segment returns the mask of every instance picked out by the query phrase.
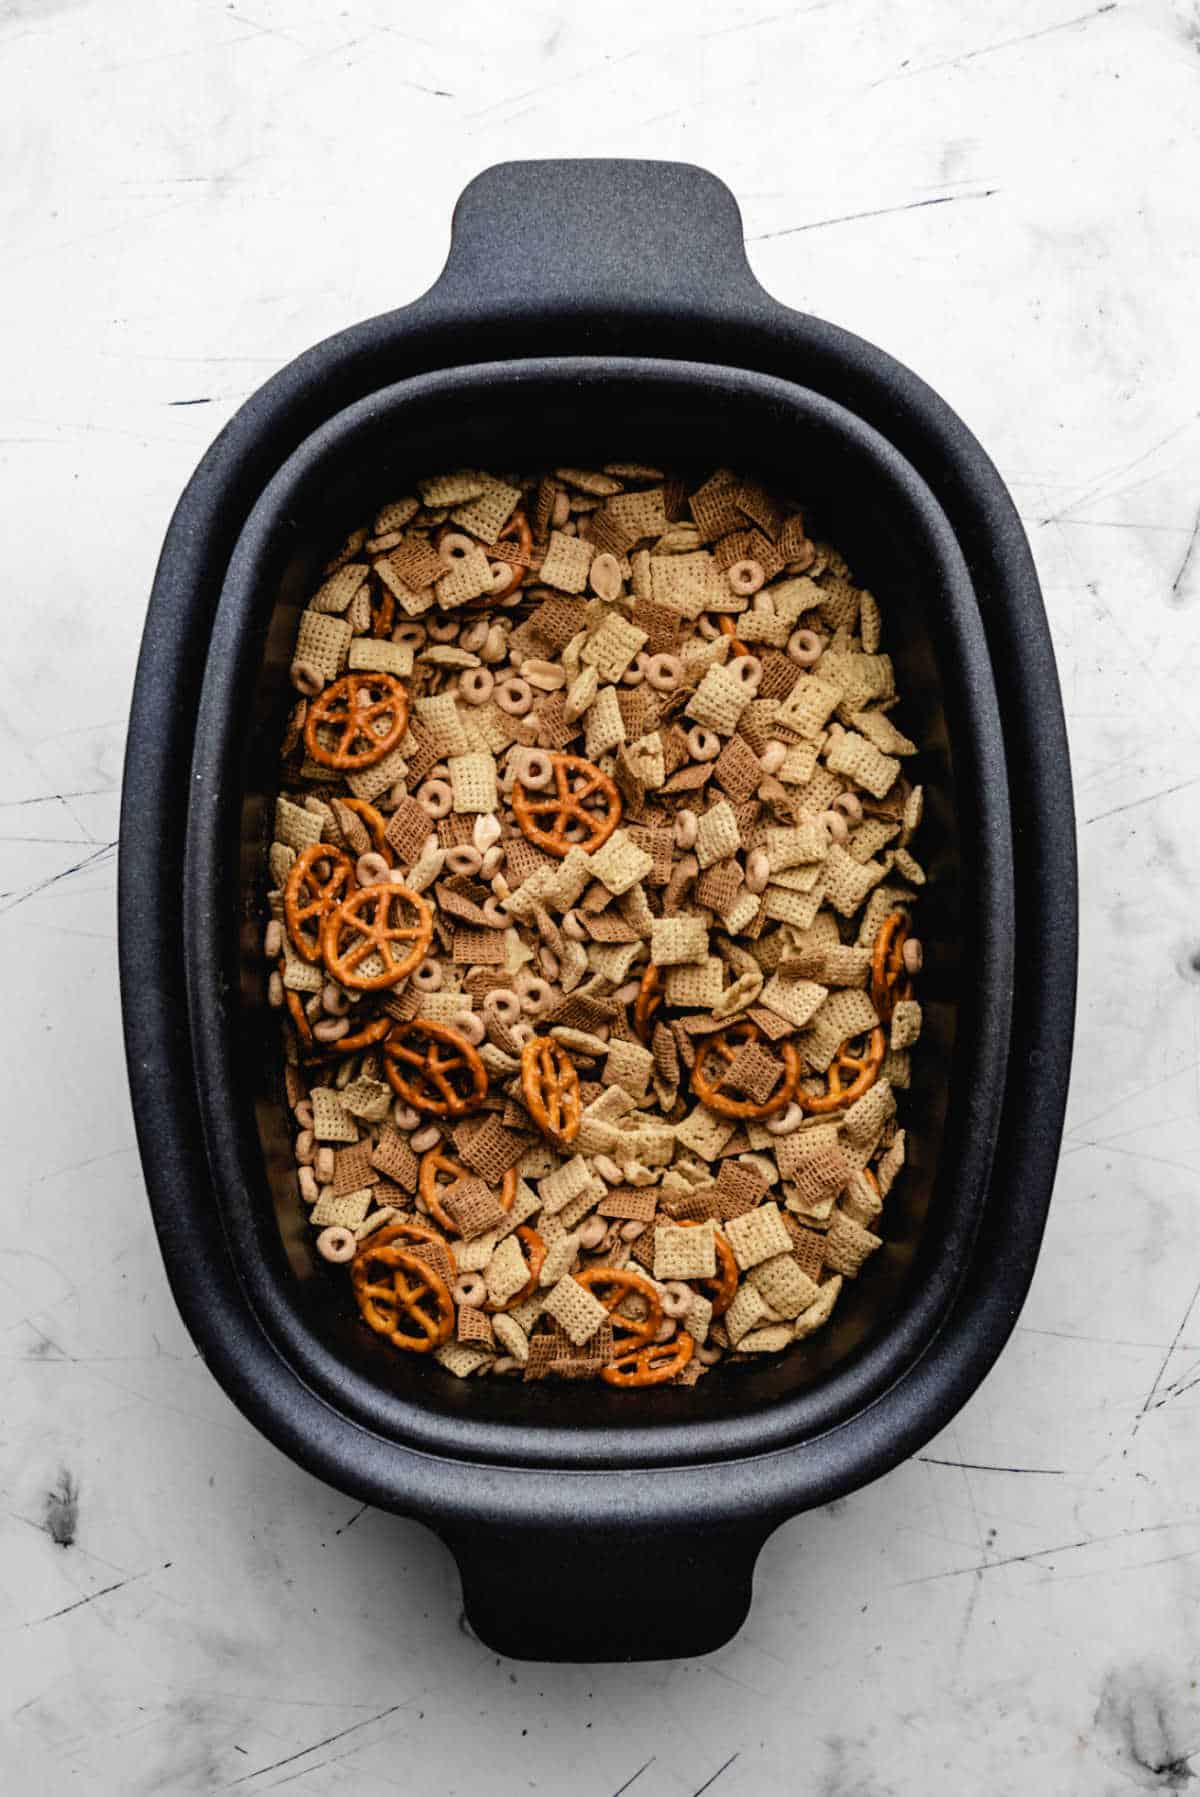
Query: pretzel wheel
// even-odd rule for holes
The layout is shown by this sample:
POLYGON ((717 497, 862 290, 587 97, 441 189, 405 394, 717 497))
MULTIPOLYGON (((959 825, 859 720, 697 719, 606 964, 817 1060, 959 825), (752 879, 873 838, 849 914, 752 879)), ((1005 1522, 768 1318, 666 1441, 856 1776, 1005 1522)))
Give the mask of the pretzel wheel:
MULTIPOLYGON (((509 540, 516 537, 519 553, 523 558, 531 555, 533 542, 532 532, 524 512, 518 508, 499 534, 499 541, 509 540)), ((528 568, 524 563, 514 564, 512 575, 507 585, 488 594, 489 601, 493 603, 509 598, 523 583, 527 576, 528 568)))
POLYGON ((901 910, 889 914, 880 926, 872 949, 870 997, 881 1021, 889 1022, 897 1000, 911 997, 912 983, 905 970, 903 957, 904 945, 910 933, 909 919, 901 910))
POLYGON ((691 1074, 691 1084, 694 1094, 710 1109, 726 1117, 759 1119, 771 1116, 786 1106, 795 1095, 803 1070, 800 1054, 792 1042, 781 1043, 784 1066, 783 1081, 776 1093, 766 1101, 758 1102, 748 1098, 733 1098, 719 1091, 720 1083, 736 1054, 735 1043, 741 1045, 759 1040, 762 1032, 752 1019, 741 1019, 722 1030, 703 1038, 691 1074))
POLYGON ((736 637, 734 621, 732 617, 727 614, 721 614, 718 619, 720 631, 731 639, 731 652, 736 657, 747 656, 750 652, 746 646, 736 637))
POLYGON ((308 963, 315 964, 321 959, 321 933, 325 917, 337 903, 351 876, 353 864, 342 851, 324 843, 314 843, 303 847, 290 869, 284 890, 284 913, 288 935, 298 955, 308 963), (316 919, 316 933, 311 939, 305 935, 302 925, 316 919), (329 871, 322 876, 317 870, 325 863, 329 871))
POLYGON ((587 852, 595 852, 615 831, 622 813, 622 799, 613 781, 584 757, 555 752, 550 756, 556 789, 552 796, 526 790, 520 779, 513 780, 512 811, 523 833, 529 840, 553 855, 564 857, 575 842, 587 852), (586 802, 599 794, 605 807, 600 813, 587 809, 586 802), (585 834, 577 839, 566 835, 572 825, 580 827, 585 834), (537 820, 549 820, 548 828, 537 820))
POLYGON ((574 1275, 577 1282, 588 1290, 604 1307, 611 1317, 615 1341, 625 1351, 650 1343, 664 1320, 660 1294, 647 1278, 631 1270, 600 1266, 586 1269, 574 1275), (645 1319, 632 1319, 619 1313, 616 1307, 635 1294, 647 1301, 648 1309, 645 1319))
POLYGON ((578 1074, 567 1050, 555 1039, 534 1036, 523 1047, 521 1057, 521 1088, 527 1108, 541 1130, 556 1144, 565 1145, 574 1140, 579 1131, 581 1106, 578 1074))
POLYGON ((425 1243, 438 1243, 448 1248, 453 1255, 453 1246, 437 1231, 424 1225, 404 1220, 388 1224, 380 1228, 369 1240, 380 1246, 396 1242, 402 1245, 406 1242, 425 1243))
MULTIPOLYGON (((715 1320, 724 1313, 732 1302, 738 1288, 740 1273, 736 1259, 726 1238, 718 1231, 713 1231, 718 1263, 717 1273, 711 1277, 697 1277, 690 1282, 702 1289, 712 1303, 712 1316, 715 1320)), ((698 1226, 699 1219, 680 1219, 677 1226, 684 1227, 698 1226)))
POLYGON ((370 1237, 351 1262, 351 1278, 355 1297, 365 1323, 400 1349, 420 1353, 429 1352, 451 1337, 455 1314, 451 1293, 441 1275, 395 1240, 382 1242, 370 1237))
POLYGON ((383 1047, 385 1074, 394 1091, 408 1104, 436 1115, 462 1116, 478 1108, 487 1094, 489 1082, 487 1070, 475 1048, 463 1035, 448 1026, 419 1018, 394 1026, 383 1047))
POLYGON ((325 688, 309 705, 304 730, 305 745, 311 758, 321 766, 354 772, 371 767, 396 747, 407 729, 408 703, 406 688, 394 677, 379 671, 358 671, 346 675, 325 688), (323 728, 332 731, 335 740, 329 747, 317 733, 323 728), (374 729, 376 719, 391 719, 381 734, 374 729))
POLYGON ((393 859, 391 848, 386 839, 386 820, 374 805, 364 800, 352 797, 348 797, 338 800, 344 807, 359 817, 369 832, 374 850, 385 858, 391 866, 393 859))
POLYGON ((617 1356, 600 1370, 602 1380, 616 1387, 625 1389, 649 1386, 670 1381, 687 1366, 693 1355, 695 1344, 691 1335, 680 1332, 664 1343, 651 1345, 617 1356))
POLYGON ((386 1016, 370 1019, 358 1030, 322 1046, 336 1054, 347 1055, 375 1045, 383 1040, 393 1026, 393 1020, 386 1016))
POLYGON ((847 1108, 870 1089, 876 1081, 886 1053, 887 1037, 883 1026, 876 1026, 867 1037, 851 1038, 842 1044, 828 1069, 826 1094, 813 1095, 798 1092, 794 1095, 804 1111, 813 1114, 823 1114, 847 1108))
POLYGON ((656 1018, 663 1001, 663 985, 660 970, 651 962, 644 971, 633 1008, 633 1024, 635 1032, 644 1046, 649 1046, 656 1018))
POLYGON ((383 882, 358 888, 327 913, 321 928, 321 948, 327 970, 344 986, 359 991, 378 990, 394 986, 423 960, 432 939, 433 913, 425 899, 401 884, 383 882), (360 970, 371 954, 377 954, 384 965, 379 972, 367 973, 360 970), (394 915, 403 919, 405 906, 415 912, 414 922, 390 921, 394 915), (412 945, 397 956, 392 946, 398 942, 412 945))
MULTIPOLYGON (((458 1234, 457 1226, 441 1204, 439 1174, 448 1173, 451 1177, 445 1184, 452 1184, 455 1180, 469 1176, 467 1168, 447 1154, 438 1146, 422 1155, 419 1166, 418 1191, 429 1215, 453 1236, 458 1234)), ((516 1193, 518 1177, 515 1166, 504 1173, 501 1189, 501 1204, 506 1211, 511 1209, 516 1193)))

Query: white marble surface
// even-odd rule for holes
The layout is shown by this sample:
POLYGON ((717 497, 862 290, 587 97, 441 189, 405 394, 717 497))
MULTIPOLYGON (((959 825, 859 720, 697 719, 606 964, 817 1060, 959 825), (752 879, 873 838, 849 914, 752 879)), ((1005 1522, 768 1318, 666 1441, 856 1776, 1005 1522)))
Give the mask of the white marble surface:
POLYGON ((391 1792, 755 1797, 1034 1792, 1077 1797, 1183 1787, 1200 1769, 1197 1614, 1200 1597, 1200 1104, 1200 345, 1197 338, 1200 22, 1195 0, 1036 0, 559 6, 448 0, 434 8, 287 0, 0 0, 0 111, 4 141, 2 462, 8 522, 0 772, 0 953, 5 971, 4 1234, 0 1252, 0 1784, 15 1797, 62 1793, 391 1792), (501 1664, 460 1630, 453 1564, 424 1530, 350 1504, 290 1464, 242 1421, 194 1355, 166 1289, 138 1174, 119 1045, 113 926, 117 784, 131 675, 152 567, 173 500, 217 427, 266 375, 315 338, 421 291, 441 266, 453 197, 489 161, 550 153, 687 157, 717 170, 741 197, 755 270, 778 296, 859 329, 929 378, 975 427, 1013 487, 1037 554, 1060 661, 1074 752, 1083 889, 1081 1009, 1067 1141, 1044 1252, 1029 1301, 1003 1360, 949 1430, 917 1459, 863 1493, 783 1527, 762 1556, 751 1622, 711 1660, 628 1669, 501 1664))

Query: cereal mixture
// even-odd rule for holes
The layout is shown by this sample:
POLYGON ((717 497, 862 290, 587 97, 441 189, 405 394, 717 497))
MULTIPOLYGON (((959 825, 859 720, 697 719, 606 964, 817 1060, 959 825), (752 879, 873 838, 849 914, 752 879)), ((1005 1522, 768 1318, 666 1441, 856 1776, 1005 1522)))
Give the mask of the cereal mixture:
POLYGON ((906 1156, 896 1103, 922 1023, 911 982, 922 961, 909 916, 925 874, 910 850, 923 799, 901 768, 916 749, 892 719, 898 699, 877 603, 831 546, 810 540, 798 505, 725 468, 696 485, 634 463, 508 478, 469 469, 422 481, 347 539, 300 615, 270 861, 269 996, 282 1013, 299 1187, 322 1257, 343 1264, 364 1324, 400 1350, 432 1354, 451 1374, 601 1380, 619 1388, 695 1383, 716 1361, 778 1353, 821 1327, 880 1239, 880 1213, 906 1156))

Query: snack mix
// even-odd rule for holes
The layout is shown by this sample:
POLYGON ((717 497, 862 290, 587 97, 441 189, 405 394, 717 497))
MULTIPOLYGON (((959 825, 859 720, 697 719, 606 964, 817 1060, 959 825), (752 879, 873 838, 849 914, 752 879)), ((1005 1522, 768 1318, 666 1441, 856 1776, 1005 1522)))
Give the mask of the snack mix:
POLYGON ((452 1374, 601 1380, 618 1389, 697 1382, 716 1362, 779 1353, 820 1328, 880 1240, 881 1211, 906 1157, 896 1103, 921 1026, 912 908, 926 876, 911 851, 923 795, 901 770, 916 748, 891 719, 898 697, 877 603, 831 546, 808 538, 799 506, 724 468, 698 485, 631 462, 511 480, 471 469, 422 481, 345 541, 300 615, 269 865, 269 999, 281 1012, 299 1191, 324 1260, 344 1264, 363 1323, 401 1351, 431 1355, 452 1374))

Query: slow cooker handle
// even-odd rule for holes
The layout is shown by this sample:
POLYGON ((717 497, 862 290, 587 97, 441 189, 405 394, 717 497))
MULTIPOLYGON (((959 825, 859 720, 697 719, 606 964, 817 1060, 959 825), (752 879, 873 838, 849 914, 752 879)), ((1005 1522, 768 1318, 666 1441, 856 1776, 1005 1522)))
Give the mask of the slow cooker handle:
POLYGON ((761 307, 768 300, 746 261, 741 215, 731 190, 709 172, 690 164, 637 160, 583 159, 510 162, 487 168, 462 193, 454 210, 450 255, 434 290, 440 307, 449 301, 470 317, 495 310, 509 313, 575 303, 611 309, 614 332, 624 320, 654 312, 692 318, 705 313, 727 315, 730 305, 761 307))
MULTIPOLYGON (((673 1529, 597 1530, 583 1526, 555 1533, 532 1529, 499 1530, 486 1526, 470 1531, 438 1529, 461 1570, 465 1619, 484 1645, 511 1658, 580 1662, 691 1658, 722 1647, 742 1626, 751 1604, 754 1566, 759 1552, 778 1519, 709 1526, 687 1523, 673 1529)), ((610 1475, 626 1483, 654 1476, 625 1473, 610 1475)))

